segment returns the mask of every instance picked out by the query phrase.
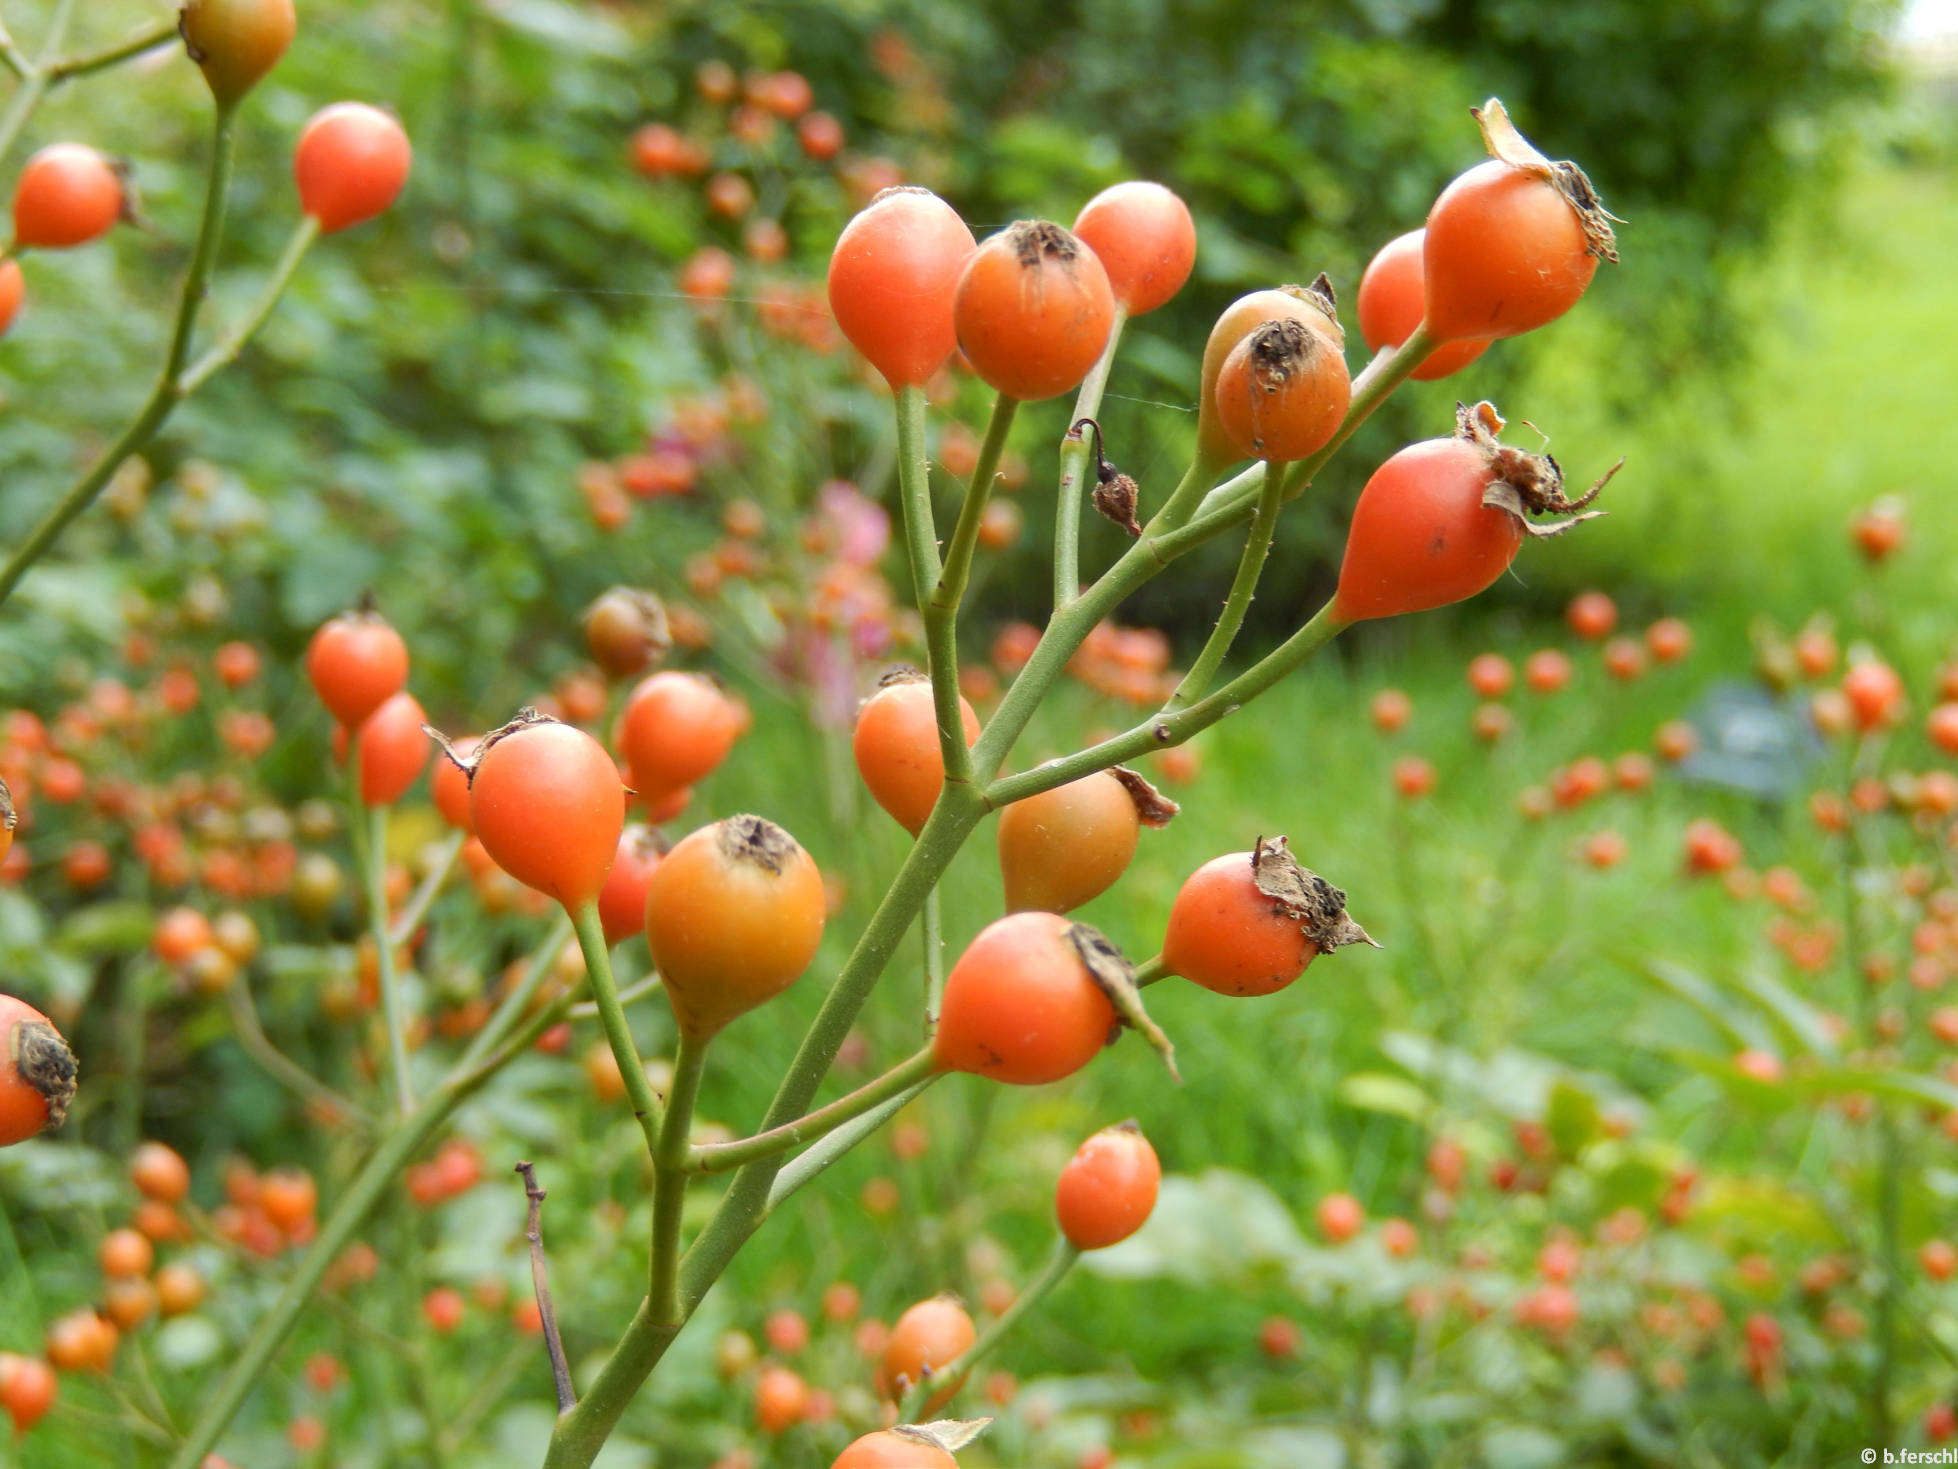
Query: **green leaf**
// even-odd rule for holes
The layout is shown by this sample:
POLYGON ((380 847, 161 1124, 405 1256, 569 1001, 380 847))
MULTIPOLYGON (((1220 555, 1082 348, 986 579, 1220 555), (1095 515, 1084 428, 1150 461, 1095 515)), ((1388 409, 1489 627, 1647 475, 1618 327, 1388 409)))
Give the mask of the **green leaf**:
POLYGON ((1768 1035, 1758 1020, 1737 1010, 1714 985, 1685 967, 1664 959, 1649 959, 1631 968, 1664 991, 1695 1009, 1733 1043, 1735 1049, 1757 1048, 1772 1049, 1768 1035))
POLYGON ((1545 1109, 1544 1122, 1559 1153, 1566 1158, 1576 1158, 1587 1145, 1602 1133, 1601 1109, 1595 1096, 1567 1078, 1561 1078, 1552 1085, 1545 1109))
POLYGON ((154 1350, 158 1362, 168 1370, 187 1371, 215 1361, 226 1348, 224 1333, 208 1316, 193 1314, 173 1318, 161 1324, 156 1331, 154 1350))
POLYGON ((1423 1123, 1433 1113, 1434 1100, 1417 1084, 1404 1078, 1377 1072, 1359 1072, 1348 1076, 1339 1085, 1338 1094, 1341 1101, 1354 1108, 1403 1118, 1416 1123, 1423 1123))
POLYGON ((1082 1265, 1097 1273, 1128 1279, 1172 1278, 1198 1285, 1238 1280, 1262 1268, 1290 1266, 1311 1252, 1285 1204, 1263 1181, 1235 1171, 1213 1167, 1196 1177, 1172 1174, 1163 1179, 1156 1206, 1145 1226, 1123 1244, 1084 1255, 1082 1265))

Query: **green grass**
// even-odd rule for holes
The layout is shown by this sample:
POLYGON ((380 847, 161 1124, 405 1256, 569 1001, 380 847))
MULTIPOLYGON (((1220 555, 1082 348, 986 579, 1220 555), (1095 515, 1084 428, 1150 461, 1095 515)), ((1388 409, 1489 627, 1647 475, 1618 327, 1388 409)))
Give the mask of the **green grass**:
MULTIPOLYGON (((1737 379, 1717 385, 1687 380, 1625 424, 1611 421, 1595 405, 1612 365, 1595 354, 1596 334, 1581 312, 1553 328, 1543 368, 1520 399, 1503 406, 1553 432, 1555 452, 1575 477, 1587 480, 1622 453, 1628 465, 1608 494, 1614 519, 1556 549, 1560 583, 1577 576, 1664 592, 1690 613, 1738 626, 1758 610, 1789 620, 1842 605, 1861 585, 1858 569, 1838 552, 1848 516, 1880 494, 1900 494, 1908 503, 1913 539, 1887 579, 1887 600, 1915 637, 1949 638, 1935 621, 1958 587, 1958 568, 1945 552, 1958 534, 1958 502, 1944 490, 1958 456, 1958 418, 1950 410, 1951 367, 1958 338, 1958 282, 1948 268, 1946 245, 1958 227, 1958 192, 1945 169, 1872 167, 1856 174, 1828 212, 1794 227, 1772 262, 1737 283, 1743 308, 1753 322, 1753 362, 1737 379)), ((1635 221, 1614 290, 1663 291, 1664 281, 1638 279, 1635 221)))

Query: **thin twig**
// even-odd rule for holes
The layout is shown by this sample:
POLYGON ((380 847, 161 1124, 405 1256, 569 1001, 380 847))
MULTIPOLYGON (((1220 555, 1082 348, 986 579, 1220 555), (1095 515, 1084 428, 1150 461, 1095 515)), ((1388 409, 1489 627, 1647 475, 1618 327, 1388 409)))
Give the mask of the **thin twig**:
POLYGON ((179 22, 174 15, 166 20, 160 20, 120 42, 95 52, 54 62, 47 67, 48 82, 52 85, 109 68, 174 42, 179 39, 179 22))
POLYGON ((374 1119, 366 1110, 311 1074, 277 1049, 264 1032, 249 991, 248 982, 243 976, 227 990, 228 1004, 239 1044, 270 1076, 312 1103, 331 1108, 338 1118, 370 1129, 374 1119))
POLYGON ((514 1169, 523 1179, 529 1207, 525 1235, 529 1246, 533 1281, 547 1350, 550 1360, 560 1416, 570 1412, 577 1403, 557 1323, 553 1300, 548 1284, 546 1259, 541 1236, 541 1206, 547 1194, 537 1183, 533 1163, 521 1160, 514 1169))
POLYGON ((466 836, 465 832, 458 830, 450 834, 420 885, 397 916, 390 930, 390 937, 397 946, 407 944, 420 926, 430 907, 449 877, 466 836))
POLYGON ((0 119, 0 161, 8 154, 27 121, 44 96, 50 81, 50 69, 62 45, 75 5, 74 0, 57 0, 37 61, 29 63, 9 39, 7 65, 22 77, 22 84, 0 119))
MULTIPOLYGON (((623 1007, 658 990, 661 986, 661 978, 656 970, 650 972, 637 981, 619 991, 618 1000, 623 1007)), ((596 1001, 584 1001, 573 1005, 568 1013, 568 1018, 575 1020, 598 1018, 600 1011, 596 1001)))

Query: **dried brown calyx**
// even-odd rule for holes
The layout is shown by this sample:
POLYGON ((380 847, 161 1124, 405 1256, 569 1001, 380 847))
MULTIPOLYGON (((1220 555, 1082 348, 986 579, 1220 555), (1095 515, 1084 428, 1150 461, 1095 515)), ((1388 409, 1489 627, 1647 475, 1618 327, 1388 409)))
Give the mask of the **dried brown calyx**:
POLYGON ((940 1420, 924 1424, 899 1424, 888 1430, 893 1436, 908 1441, 937 1448, 948 1454, 954 1454, 968 1446, 989 1428, 994 1421, 990 1416, 972 1420, 940 1420))
POLYGON ((1345 338, 1344 329, 1338 317, 1336 294, 1330 278, 1324 271, 1309 285, 1286 283, 1272 289, 1313 308, 1322 319, 1324 328, 1330 332, 1336 344, 1343 348, 1345 338))
POLYGON ((1252 382, 1265 393, 1277 393, 1305 368, 1325 348, 1320 335, 1301 322, 1289 319, 1278 319, 1263 323, 1251 335, 1248 341, 1252 382))
POLYGON ((929 682, 929 676, 914 666, 900 663, 891 666, 878 679, 875 687, 879 690, 896 685, 929 682))
POLYGON ((1049 262, 1072 270, 1081 254, 1082 244, 1070 231, 1055 223, 1043 220, 1020 220, 1007 227, 1006 239, 1022 268, 1033 269, 1049 262))
POLYGON ((1619 260, 1612 223, 1617 218, 1609 214, 1587 176, 1574 162, 1550 160, 1517 130, 1499 99, 1491 98, 1480 108, 1471 109, 1492 158, 1540 178, 1554 187, 1576 213, 1590 253, 1615 264, 1619 260))
POLYGON ((1137 521, 1139 490, 1135 481, 1116 467, 1106 456, 1101 428, 1097 420, 1083 416, 1072 425, 1067 437, 1077 442, 1082 441, 1084 428, 1093 430, 1093 451, 1096 463, 1096 484, 1090 496, 1097 513, 1127 531, 1132 538, 1140 538, 1141 528, 1137 521))
POLYGON ((1287 916, 1298 921, 1302 929, 1322 955, 1344 946, 1357 943, 1380 947, 1360 925, 1351 919, 1345 908, 1345 893, 1298 863, 1289 850, 1286 836, 1257 839, 1252 852, 1253 882, 1259 893, 1272 900, 1287 916))
POLYGON ((738 814, 724 819, 719 825, 716 841, 723 855, 731 862, 744 862, 759 866, 778 876, 800 851, 799 845, 787 831, 765 818, 750 814, 738 814))
POLYGON ((874 206, 891 197, 909 195, 936 197, 931 190, 917 185, 892 185, 879 190, 870 201, 870 206, 874 206))
POLYGON ((1180 1084, 1181 1079, 1174 1062, 1174 1045, 1146 1011, 1135 978, 1135 971, 1116 945, 1092 926, 1076 922, 1069 925, 1064 936, 1116 1012, 1119 1024, 1137 1031, 1162 1059, 1171 1076, 1180 1084))
POLYGON ((654 827, 634 822, 625 827, 622 836, 622 843, 642 860, 651 857, 663 857, 670 849, 672 844, 664 834, 654 827))
POLYGON ((11 834, 16 828, 18 820, 16 809, 12 800, 11 793, 4 780, 0 780, 0 831, 11 834))
POLYGON ((8 1055, 16 1074, 42 1095, 46 1108, 48 1129, 58 1128, 64 1121, 77 1089, 78 1065, 73 1052, 54 1026, 41 1018, 16 1021, 8 1037, 8 1055))
POLYGON ((1138 818, 1143 825, 1156 829, 1166 827, 1173 818, 1181 812, 1179 804, 1165 795, 1140 773, 1125 766, 1112 766, 1109 771, 1125 788, 1135 806, 1138 818))
POLYGON ((656 594, 642 589, 620 586, 611 588, 594 601, 584 615, 583 624, 591 657, 608 676, 619 678, 634 675, 663 660, 671 646, 670 624, 664 603, 656 594))
POLYGON ((523 706, 510 721, 485 735, 467 755, 459 753, 444 733, 427 723, 422 724, 421 730, 438 744, 444 756, 473 783, 474 774, 491 748, 502 740, 535 726, 562 723, 530 706, 523 706))
POLYGON ((1344 346, 1344 330, 1339 319, 1335 290, 1328 274, 1322 271, 1310 285, 1303 287, 1290 287, 1286 288, 1317 309, 1325 318, 1337 342, 1344 346))
POLYGON ((1587 509, 1623 465, 1622 458, 1594 482, 1585 493, 1573 500, 1567 496, 1562 468, 1551 455, 1531 453, 1500 443, 1499 436, 1506 423, 1492 404, 1485 401, 1472 405, 1458 404, 1456 436, 1483 449, 1490 459, 1491 479, 1483 494, 1483 504, 1509 513, 1527 535, 1541 539, 1559 535, 1583 521, 1601 516, 1607 512, 1587 509), (1564 519, 1540 523, 1529 517, 1560 514, 1564 519))

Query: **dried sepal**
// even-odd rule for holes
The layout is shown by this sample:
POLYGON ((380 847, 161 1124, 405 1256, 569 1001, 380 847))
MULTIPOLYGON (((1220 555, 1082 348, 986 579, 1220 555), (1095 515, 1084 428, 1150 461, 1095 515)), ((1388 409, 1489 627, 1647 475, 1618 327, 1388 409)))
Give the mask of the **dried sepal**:
POLYGON ((78 1065, 72 1050, 53 1025, 42 1019, 16 1021, 8 1037, 9 1059, 16 1074, 42 1096, 46 1109, 48 1130, 59 1128, 64 1121, 77 1090, 78 1065))
POLYGON ((1115 1010, 1120 1024, 1136 1031, 1160 1056, 1173 1079, 1182 1082, 1174 1061, 1174 1045, 1148 1014, 1135 981, 1135 969, 1108 938, 1087 924, 1071 923, 1065 933, 1066 939, 1115 1010))
POLYGON ((508 722, 485 735, 467 755, 459 754, 448 737, 427 722, 421 725, 422 731, 437 743, 448 760, 465 774, 472 786, 475 772, 488 752, 500 741, 531 727, 562 722, 529 706, 523 706, 508 722))
POLYGON ((1286 288, 1317 309, 1324 317, 1336 341, 1343 346, 1344 342, 1344 329, 1339 320, 1335 289, 1328 274, 1322 271, 1310 285, 1303 287, 1290 287, 1286 288))
POLYGON ((1132 478, 1119 470, 1106 456, 1101 429, 1097 420, 1084 416, 1071 426, 1068 437, 1077 441, 1083 439, 1083 428, 1093 429, 1093 448, 1096 464, 1096 484, 1091 493, 1091 501, 1098 514, 1127 531, 1132 538, 1140 538, 1141 530, 1136 514, 1140 489, 1132 478))
POLYGON ((1381 947, 1346 911, 1344 892, 1298 863, 1289 850, 1288 838, 1282 835, 1269 838, 1261 837, 1253 844, 1252 861, 1254 887, 1296 921, 1321 954, 1329 954, 1343 946, 1358 943, 1381 947))
POLYGON ((1471 109, 1491 156, 1509 166, 1531 174, 1551 184, 1576 213, 1590 253, 1616 264, 1619 258, 1611 223, 1616 217, 1609 214, 1587 176, 1573 161, 1551 161, 1517 130, 1499 99, 1491 98, 1480 108, 1471 109))
POLYGON ((0 829, 10 834, 16 829, 18 818, 9 788, 4 780, 0 778, 0 829))
POLYGON ((723 855, 731 862, 749 863, 763 868, 773 874, 780 875, 800 851, 799 845, 787 831, 775 823, 757 815, 737 814, 718 822, 717 843, 723 855))
POLYGON ((899 1424, 888 1430, 896 1437, 938 1448, 947 1453, 957 1453, 978 1439, 995 1421, 991 1416, 970 1420, 939 1420, 924 1424, 899 1424))
POLYGON ((1525 534, 1538 539, 1560 535, 1579 523, 1607 513, 1587 509, 1623 465, 1622 458, 1575 500, 1567 496, 1562 466, 1549 454, 1536 454, 1501 443, 1499 436, 1506 423, 1492 404, 1485 401, 1471 405, 1458 403, 1456 413, 1456 436, 1482 449, 1489 458, 1491 477, 1482 497, 1483 505, 1508 512, 1525 534), (1540 523, 1530 517, 1557 514, 1565 519, 1540 523))
POLYGON ((1072 270, 1081 255, 1082 243, 1064 227, 1046 220, 1018 220, 1008 227, 1006 236, 1018 263, 1023 269, 1032 269, 1046 262, 1053 262, 1072 270))
POLYGON ((1140 773, 1130 768, 1117 765, 1108 770, 1124 787, 1135 806, 1138 818, 1143 825, 1156 829, 1164 828, 1180 811, 1180 805, 1164 794, 1140 773))

